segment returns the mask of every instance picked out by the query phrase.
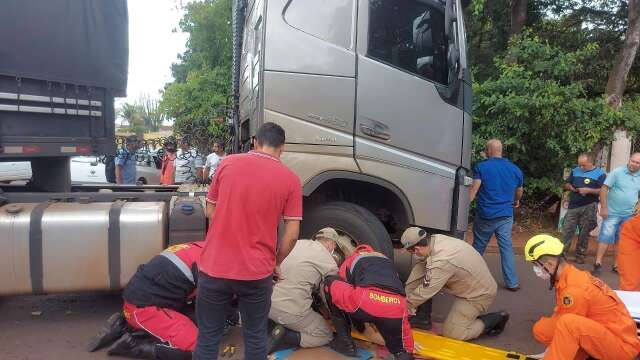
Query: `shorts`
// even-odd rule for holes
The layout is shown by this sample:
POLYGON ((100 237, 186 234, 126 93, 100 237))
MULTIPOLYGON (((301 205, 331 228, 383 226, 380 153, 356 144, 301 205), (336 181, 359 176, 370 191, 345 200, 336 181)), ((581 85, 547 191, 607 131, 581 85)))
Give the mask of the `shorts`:
POLYGON ((609 215, 607 218, 603 219, 601 226, 600 233, 598 238, 598 242, 608 244, 614 244, 618 242, 621 227, 623 223, 632 216, 613 216, 609 215))

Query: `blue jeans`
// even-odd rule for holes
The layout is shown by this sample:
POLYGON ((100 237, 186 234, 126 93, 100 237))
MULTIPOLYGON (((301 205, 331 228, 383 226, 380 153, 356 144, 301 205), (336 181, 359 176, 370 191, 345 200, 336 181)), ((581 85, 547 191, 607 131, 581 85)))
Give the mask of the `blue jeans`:
POLYGON ((474 239, 473 240, 473 246, 482 256, 491 237, 495 233, 501 256, 501 265, 505 286, 509 288, 513 288, 519 285, 519 281, 516 271, 514 254, 511 233, 512 235, 513 217, 502 217, 494 219, 483 219, 479 218, 474 219, 473 230, 474 239))
POLYGON ((620 230, 623 223, 632 217, 632 215, 626 216, 612 216, 610 215, 602 221, 601 227, 599 235, 598 242, 603 243, 610 244, 614 244, 618 242, 620 230))
POLYGON ((218 358, 219 347, 223 334, 226 317, 234 297, 238 298, 242 324, 245 351, 243 359, 252 360, 263 360, 267 358, 268 344, 269 337, 267 332, 268 316, 271 304, 271 297, 273 285, 273 281, 271 276, 261 280, 247 281, 224 279, 211 277, 201 272, 198 277, 198 293, 196 299, 196 313, 198 328, 198 337, 193 359, 214 360, 218 358))

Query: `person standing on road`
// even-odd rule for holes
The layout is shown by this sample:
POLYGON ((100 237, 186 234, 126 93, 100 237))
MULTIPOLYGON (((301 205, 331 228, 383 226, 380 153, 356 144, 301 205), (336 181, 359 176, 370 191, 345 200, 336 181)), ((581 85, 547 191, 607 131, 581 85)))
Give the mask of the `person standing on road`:
POLYGON ((520 287, 516 271, 512 240, 513 214, 513 207, 518 208, 523 191, 523 173, 517 166, 507 159, 502 157, 503 147, 501 142, 496 139, 491 139, 486 144, 485 151, 487 159, 477 164, 474 170, 474 179, 470 191, 470 202, 477 198, 476 215, 473 224, 473 247, 482 255, 485 251, 491 236, 495 234, 499 248, 501 257, 502 271, 506 288, 511 291, 518 291, 520 287))
POLYGON ((180 148, 177 153, 174 163, 175 165, 175 184, 194 184, 199 182, 202 178, 204 162, 201 155, 194 149, 190 148, 189 139, 183 138, 180 142, 180 148))
POLYGON ((302 218, 302 188, 299 178, 278 159, 284 150, 285 132, 278 124, 264 123, 256 133, 256 151, 228 156, 220 162, 207 196, 207 215, 210 221, 205 248, 200 259, 200 273, 196 309, 198 324, 200 330, 193 359, 208 360, 217 359, 225 321, 224 312, 231 302, 234 295, 238 298, 243 330, 246 360, 263 360, 267 358, 268 342, 267 326, 274 276, 278 277, 278 268, 293 248, 298 238, 300 222, 302 218), (277 238, 278 222, 284 219, 284 232, 279 242, 277 238))
MULTIPOLYGON (((601 275, 601 267, 602 261, 607 249, 608 245, 617 243, 621 227, 623 223, 639 210, 638 197, 640 190, 640 152, 631 155, 629 162, 626 166, 622 166, 615 169, 608 175, 600 192, 600 215, 603 219, 598 240, 598 246, 595 263, 592 273, 595 277, 601 275)), ((612 271, 617 272, 617 267, 613 263, 612 271)))
POLYGON ((563 229, 563 240, 565 247, 565 254, 568 254, 577 227, 579 226, 579 235, 576 247, 576 263, 583 264, 588 248, 590 233, 597 225, 597 210, 600 190, 603 185, 606 178, 606 174, 602 169, 595 167, 593 155, 586 153, 581 153, 578 158, 578 167, 573 169, 564 186, 564 190, 570 191, 568 209, 564 218, 563 229))
POLYGON ((224 142, 221 140, 215 140, 212 145, 211 148, 212 153, 207 156, 206 159, 204 171, 205 180, 212 180, 215 174, 216 169, 219 163, 226 155, 224 148, 224 142))
POLYGON ((138 146, 138 139, 136 135, 131 135, 126 138, 125 143, 125 148, 120 151, 116 156, 114 161, 115 165, 116 183, 120 185, 135 185, 137 180, 136 173, 137 157, 136 153, 138 146))
POLYGON ((162 162, 160 180, 160 185, 173 185, 175 182, 175 165, 177 146, 177 142, 174 136, 169 136, 164 142, 163 146, 165 153, 162 158, 162 162))
POLYGON ((550 235, 542 234, 533 237, 526 243, 524 253, 526 261, 532 262, 536 276, 550 282, 550 289, 555 287, 556 305, 552 317, 543 317, 533 325, 533 335, 538 341, 547 346, 543 359, 550 360, 573 359, 585 359, 589 357, 599 359, 634 360, 640 351, 640 341, 636 333, 636 325, 623 302, 603 281, 567 263, 564 256, 564 244, 558 239, 550 235))
POLYGON ((640 291, 640 266, 638 266, 638 259, 640 259, 640 215, 635 215, 623 224, 620 233, 620 237, 617 258, 618 269, 620 277, 619 288, 624 291, 640 291))
POLYGON ((495 300, 497 285, 481 255, 467 243, 458 239, 439 234, 429 235, 423 228, 411 227, 404 231, 400 241, 406 250, 421 259, 413 268, 407 280, 405 289, 410 313, 414 312, 422 304, 444 289, 456 298, 442 329, 444 336, 460 340, 472 340, 483 334, 498 335, 503 331, 509 318, 508 314, 504 312, 490 313, 483 315, 495 300))
POLYGON ((289 255, 282 263, 280 269, 283 279, 275 284, 272 296, 272 304, 268 317, 278 325, 272 330, 271 335, 272 340, 269 353, 283 347, 317 347, 327 345, 333 338, 332 332, 322 315, 312 309, 313 293, 320 291, 320 283, 325 276, 338 274, 338 266, 343 258, 335 251, 339 240, 337 232, 331 227, 320 229, 313 237, 313 240, 299 240, 289 255))

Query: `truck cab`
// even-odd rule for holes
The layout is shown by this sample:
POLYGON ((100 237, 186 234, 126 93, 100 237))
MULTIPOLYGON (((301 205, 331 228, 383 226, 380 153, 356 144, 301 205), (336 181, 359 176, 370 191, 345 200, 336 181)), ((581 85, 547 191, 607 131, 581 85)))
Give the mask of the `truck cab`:
POLYGON ((357 242, 369 242, 393 257, 394 242, 406 227, 416 225, 434 231, 461 236, 466 231, 471 144, 471 83, 467 63, 462 3, 458 0, 330 0, 319 2, 296 0, 250 0, 234 12, 242 26, 236 28, 237 40, 243 41, 236 58, 238 103, 236 129, 238 150, 248 150, 253 135, 263 122, 273 122, 282 126, 288 135, 282 159, 300 178, 304 188, 305 213, 302 228, 303 236, 309 236, 321 227, 331 225, 357 242))

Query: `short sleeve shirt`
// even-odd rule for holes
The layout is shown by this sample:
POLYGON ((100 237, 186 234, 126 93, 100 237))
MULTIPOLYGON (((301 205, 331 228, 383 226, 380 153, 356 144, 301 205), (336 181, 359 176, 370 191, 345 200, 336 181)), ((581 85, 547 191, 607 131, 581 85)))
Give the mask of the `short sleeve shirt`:
POLYGON ((516 189, 523 186, 523 173, 517 166, 507 159, 493 157, 477 164, 474 169, 474 179, 481 180, 481 186, 477 195, 477 215, 483 219, 493 219, 501 217, 508 217, 513 216, 513 205, 516 189))
POLYGON ((259 152, 253 151, 246 154, 238 154, 225 157, 220 163, 208 192, 206 201, 216 205, 215 217, 208 232, 206 245, 200 261, 200 269, 211 277, 239 280, 256 280, 266 278, 272 274, 276 266, 277 228, 280 219, 302 220, 302 188, 299 178, 275 157, 259 152))
MULTIPOLYGON (((606 178, 606 173, 600 168, 596 168, 588 171, 584 171, 579 167, 577 167, 572 170, 567 182, 571 184, 575 189, 581 188, 600 189, 604 183, 606 178)), ((599 195, 595 194, 580 195, 579 193, 571 192, 569 196, 569 208, 572 209, 599 202, 599 195)))
POLYGON ((197 176, 197 169, 204 167, 204 162, 202 156, 195 150, 183 151, 180 149, 177 153, 174 163, 175 169, 175 183, 195 183, 197 176))
POLYGON ((114 160, 116 166, 119 166, 123 184, 131 185, 135 185, 137 180, 136 177, 136 169, 137 161, 135 153, 131 154, 128 150, 124 149, 117 154, 114 160))
POLYGON ((215 153, 211 153, 206 157, 205 168, 207 167, 210 169, 208 174, 209 178, 213 178, 214 175, 217 167, 222 158, 216 154, 215 153))
POLYGON ((633 173, 629 171, 627 166, 623 166, 615 169, 608 176, 604 183, 609 189, 607 201, 609 216, 627 217, 633 215, 635 206, 638 201, 638 194, 640 191, 640 171, 633 173))

